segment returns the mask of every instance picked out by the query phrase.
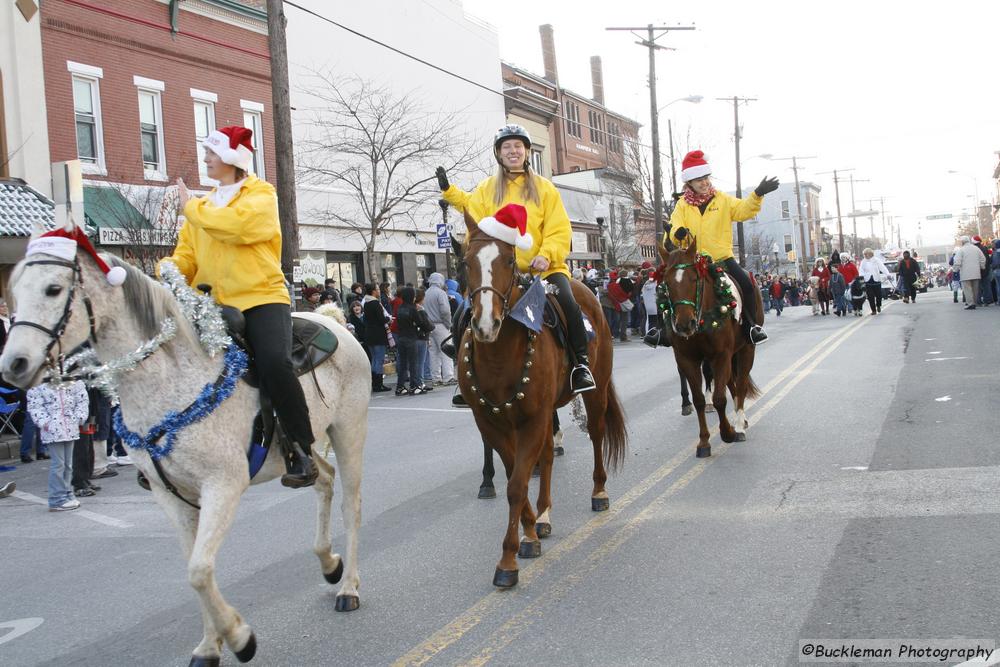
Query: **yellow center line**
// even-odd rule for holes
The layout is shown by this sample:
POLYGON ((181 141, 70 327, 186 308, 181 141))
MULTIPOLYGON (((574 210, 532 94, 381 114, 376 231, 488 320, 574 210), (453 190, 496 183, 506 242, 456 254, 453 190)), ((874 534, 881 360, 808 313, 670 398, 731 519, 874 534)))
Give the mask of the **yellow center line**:
MULTIPOLYGON (((577 584, 590 579, 593 571, 639 531, 643 524, 662 511, 668 499, 683 489, 731 447, 733 443, 723 443, 716 451, 715 457, 698 460, 688 472, 674 482, 612 536, 590 552, 584 562, 567 575, 547 589, 537 601, 518 612, 491 635, 483 649, 473 659, 462 663, 463 666, 480 667, 488 662, 527 628, 543 618, 546 609, 566 596, 577 584)), ((844 335, 818 354, 806 368, 757 411, 756 418, 762 417, 773 409, 848 337, 869 320, 865 319, 850 326, 844 335)))
MULTIPOLYGON (((519 581, 521 585, 527 584, 539 576, 548 568, 588 539, 601 528, 609 523, 626 509, 690 458, 698 440, 696 439, 680 451, 668 461, 614 502, 609 510, 599 514, 547 550, 543 558, 533 562, 519 571, 519 581)), ((394 667, 416 667, 425 664, 438 654, 459 640, 508 599, 505 591, 495 590, 486 595, 460 615, 392 663, 394 667)), ((750 409, 768 393, 785 381, 815 355, 831 350, 860 326, 867 322, 865 318, 834 332, 821 341, 767 384, 760 392, 761 399, 747 402, 746 409, 750 409)), ((784 397, 788 390, 783 388, 778 396, 784 397)), ((718 431, 716 427, 710 430, 710 437, 718 431)), ((770 410, 772 400, 762 411, 770 410)), ((725 445, 718 452, 729 448, 725 445)), ((792 382, 797 383, 804 375, 792 382)))

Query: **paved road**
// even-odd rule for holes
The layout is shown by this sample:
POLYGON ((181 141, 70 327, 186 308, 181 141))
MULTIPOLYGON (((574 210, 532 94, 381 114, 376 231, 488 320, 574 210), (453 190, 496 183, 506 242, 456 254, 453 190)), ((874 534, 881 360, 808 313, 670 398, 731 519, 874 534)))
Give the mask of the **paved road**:
MULTIPOLYGON (((519 587, 499 592, 490 585, 507 516, 502 484, 496 501, 477 500, 481 451, 470 413, 449 408, 448 392, 405 398, 374 398, 367 449, 361 553, 362 609, 348 615, 333 612, 335 589, 325 584, 310 550, 314 503, 310 490, 289 491, 273 483, 249 492, 218 562, 222 592, 253 624, 260 646, 254 665, 513 665, 797 665, 800 638, 996 638, 995 604, 1000 588, 991 568, 1000 545, 995 528, 1000 508, 1000 455, 996 435, 999 308, 965 312, 940 290, 911 305, 892 303, 879 317, 812 317, 803 307, 768 323, 772 339, 759 353, 754 376, 764 393, 750 410, 749 441, 726 446, 713 436, 713 458, 695 460, 696 418, 682 417, 671 353, 632 343, 616 346, 616 381, 626 406, 632 438, 626 468, 610 480, 611 512, 590 512, 590 444, 565 413, 567 455, 555 462, 553 536, 543 542, 543 558, 523 562, 519 587)), ((8 475, 25 495, 0 501, 0 559, 7 573, 0 615, 0 665, 184 665, 200 636, 200 618, 175 538, 166 520, 128 474, 109 480, 83 511, 52 515, 30 499, 45 495, 44 470, 36 462, 8 475)), ((335 546, 344 544, 337 516, 335 546)))

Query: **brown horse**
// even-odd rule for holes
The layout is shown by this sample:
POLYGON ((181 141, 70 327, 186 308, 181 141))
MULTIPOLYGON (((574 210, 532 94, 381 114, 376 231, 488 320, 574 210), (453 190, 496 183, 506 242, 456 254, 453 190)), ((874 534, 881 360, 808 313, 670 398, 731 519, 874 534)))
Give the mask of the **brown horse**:
MULTIPOLYGON (((735 308, 738 288, 725 274, 720 265, 712 263, 709 257, 697 252, 696 239, 687 248, 679 249, 671 245, 658 247, 662 260, 660 284, 664 291, 660 298, 664 300, 666 307, 663 311, 664 326, 672 327, 674 356, 679 371, 689 384, 699 421, 699 441, 696 451, 697 458, 710 457, 709 432, 705 416, 706 401, 702 387, 702 364, 707 361, 715 378, 711 401, 720 419, 720 436, 724 442, 745 441, 748 424, 744 410, 745 399, 758 397, 759 392, 750 375, 754 360, 755 348, 744 334, 735 308), (726 389, 733 395, 737 414, 737 429, 730 423, 726 413, 726 389)), ((759 291, 755 289, 759 312, 764 312, 759 291)))
MULTIPOLYGON (((568 379, 570 367, 567 355, 550 330, 545 327, 537 334, 506 316, 525 290, 516 266, 514 247, 480 231, 476 223, 466 215, 468 232, 463 251, 472 305, 472 325, 465 330, 458 352, 459 388, 472 410, 484 442, 497 451, 506 469, 509 513, 501 557, 493 579, 494 586, 509 588, 518 582, 517 556, 530 559, 541 555, 540 538, 551 534, 551 479, 553 459, 553 413, 572 399, 568 379), (542 469, 535 515, 527 496, 529 479, 536 461, 542 469), (525 535, 519 544, 518 521, 525 535)), ((588 417, 588 430, 593 446, 594 458, 592 511, 605 511, 611 506, 605 488, 606 466, 614 470, 623 462, 627 440, 623 411, 612 382, 612 349, 610 331, 595 295, 582 284, 572 280, 573 294, 597 333, 588 350, 597 389, 582 394, 588 417)))

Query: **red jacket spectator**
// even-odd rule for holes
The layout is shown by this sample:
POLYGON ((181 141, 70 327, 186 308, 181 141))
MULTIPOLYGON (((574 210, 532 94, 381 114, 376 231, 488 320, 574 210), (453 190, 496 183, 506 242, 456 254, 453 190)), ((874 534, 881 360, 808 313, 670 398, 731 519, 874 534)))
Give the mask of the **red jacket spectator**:
POLYGON ((841 264, 839 269, 846 282, 849 286, 859 274, 858 268, 853 261, 846 261, 841 264))

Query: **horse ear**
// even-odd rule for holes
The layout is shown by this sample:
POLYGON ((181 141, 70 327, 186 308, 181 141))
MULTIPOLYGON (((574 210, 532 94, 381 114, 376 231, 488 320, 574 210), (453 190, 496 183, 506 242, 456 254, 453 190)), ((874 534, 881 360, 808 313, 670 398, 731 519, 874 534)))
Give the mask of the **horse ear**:
POLYGON ((467 210, 464 213, 464 217, 467 230, 465 241, 467 243, 474 239, 479 237, 482 233, 479 229, 477 223, 467 210))
POLYGON ((677 247, 670 241, 669 232, 665 232, 662 241, 656 245, 657 251, 663 263, 667 261, 669 254, 677 247))
POLYGON ((693 253, 697 253, 697 237, 692 234, 690 237, 690 241, 689 250, 693 253))

